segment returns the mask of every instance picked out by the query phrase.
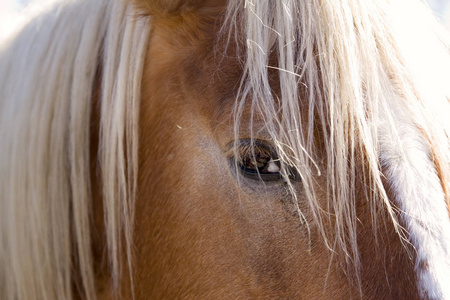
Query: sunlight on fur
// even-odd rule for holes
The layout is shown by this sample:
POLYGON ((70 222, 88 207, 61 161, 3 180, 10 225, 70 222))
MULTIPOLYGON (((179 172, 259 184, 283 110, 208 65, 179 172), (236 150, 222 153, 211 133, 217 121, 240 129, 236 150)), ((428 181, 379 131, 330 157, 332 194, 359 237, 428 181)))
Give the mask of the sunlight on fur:
MULTIPOLYGON (((251 103, 253 116, 262 117, 282 163, 281 170, 296 200, 296 191, 289 178, 288 168, 295 168, 300 175, 313 220, 331 252, 346 258, 346 273, 359 284, 360 257, 358 252, 355 184, 369 182, 365 195, 374 218, 380 208, 387 211, 403 243, 411 243, 417 251, 416 268, 421 294, 432 299, 450 299, 450 225, 447 207, 450 179, 449 119, 450 71, 449 41, 433 17, 417 9, 417 16, 400 19, 396 1, 246 0, 229 0, 222 33, 229 41, 245 39, 239 52, 244 62, 244 71, 234 109, 234 129, 237 142, 241 128, 254 126, 240 122, 246 104, 251 103), (314 175, 325 176, 328 207, 321 207, 316 198, 314 175), (320 127, 327 157, 318 157, 317 143, 313 139, 315 129, 320 127), (282 95, 275 96, 269 82, 269 72, 276 70, 282 95), (306 121, 298 99, 309 104, 306 121), (334 234, 325 231, 323 223, 333 224, 334 234), (358 161, 366 166, 367 173, 359 174, 358 161), (269 61, 270 53, 276 53, 277 66, 269 61), (394 191, 395 199, 388 199, 388 188, 394 191), (405 35, 412 27, 416 28, 414 36, 405 35)), ((79 1, 61 1, 33 18, 15 37, 0 44, 0 241, 0 299, 73 299, 73 273, 79 273, 81 286, 77 287, 85 299, 96 299, 89 223, 92 197, 89 153, 90 120, 96 76, 101 75, 101 99, 99 152, 108 254, 113 285, 119 290, 121 275, 132 268, 133 226, 138 168, 138 122, 142 73, 151 26, 151 17, 141 16, 126 1, 83 0, 79 1)), ((298 203, 296 203, 300 223, 306 221, 298 203)))

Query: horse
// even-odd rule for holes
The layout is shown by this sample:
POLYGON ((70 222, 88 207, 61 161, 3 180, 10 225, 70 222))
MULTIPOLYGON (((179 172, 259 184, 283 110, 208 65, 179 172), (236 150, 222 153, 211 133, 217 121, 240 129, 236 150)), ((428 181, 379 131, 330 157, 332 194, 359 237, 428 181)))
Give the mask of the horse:
POLYGON ((0 299, 450 299, 450 200, 449 97, 450 59, 447 36, 429 11, 416 2, 408 0, 408 14, 396 1, 382 0, 131 0, 62 0, 28 11, 29 20, 0 45, 0 299))

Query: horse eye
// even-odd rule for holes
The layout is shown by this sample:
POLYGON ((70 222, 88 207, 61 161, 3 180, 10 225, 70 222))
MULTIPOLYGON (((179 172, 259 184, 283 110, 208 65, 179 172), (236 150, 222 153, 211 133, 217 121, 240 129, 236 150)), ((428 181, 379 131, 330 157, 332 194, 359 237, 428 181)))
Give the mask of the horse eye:
POLYGON ((252 142, 249 140, 241 140, 237 152, 239 157, 235 158, 238 171, 245 177, 256 180, 269 181, 276 181, 282 179, 280 162, 273 148, 265 142, 259 140, 255 140, 252 142))

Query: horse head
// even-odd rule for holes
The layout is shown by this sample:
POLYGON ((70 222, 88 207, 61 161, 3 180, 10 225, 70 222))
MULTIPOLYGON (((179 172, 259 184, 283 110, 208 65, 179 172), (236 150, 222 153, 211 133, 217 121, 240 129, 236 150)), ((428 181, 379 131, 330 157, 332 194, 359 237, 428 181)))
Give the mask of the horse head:
MULTIPOLYGON (((180 0, 90 1, 61 1, 29 22, 13 39, 3 43, 0 54, 0 136, 2 140, 0 183, 1 210, 0 295, 6 299, 59 298, 214 299, 231 298, 320 299, 447 299, 450 295, 446 282, 450 271, 450 225, 448 213, 449 152, 446 113, 449 109, 445 84, 426 86, 417 77, 408 57, 393 26, 396 13, 390 14, 388 1, 296 1, 180 0)), ((428 53, 439 53, 441 60, 428 70, 444 70, 450 63, 440 32, 431 27, 424 35, 434 34, 428 53)), ((423 17, 423 26, 434 24, 431 17, 423 17)))

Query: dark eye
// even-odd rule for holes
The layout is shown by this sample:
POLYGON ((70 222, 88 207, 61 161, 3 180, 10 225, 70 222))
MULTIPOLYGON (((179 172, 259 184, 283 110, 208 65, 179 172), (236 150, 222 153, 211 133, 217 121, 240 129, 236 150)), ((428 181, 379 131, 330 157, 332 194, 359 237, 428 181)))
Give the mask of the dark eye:
MULTIPOLYGON (((233 142, 229 145, 230 151, 230 160, 233 165, 236 166, 238 172, 245 177, 255 180, 268 182, 269 181, 279 181, 283 179, 281 162, 273 146, 269 142, 261 140, 241 139, 237 143, 233 142)), ((299 174, 292 166, 284 166, 284 170, 287 174, 289 179, 293 181, 301 181, 299 174)))
POLYGON ((282 179, 280 162, 274 150, 268 145, 265 142, 257 140, 253 141, 253 143, 249 140, 241 140, 238 152, 239 157, 236 162, 241 174, 250 179, 268 181, 276 181, 282 179))

